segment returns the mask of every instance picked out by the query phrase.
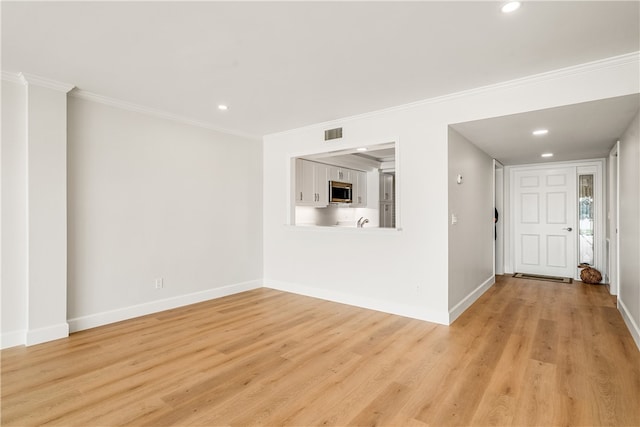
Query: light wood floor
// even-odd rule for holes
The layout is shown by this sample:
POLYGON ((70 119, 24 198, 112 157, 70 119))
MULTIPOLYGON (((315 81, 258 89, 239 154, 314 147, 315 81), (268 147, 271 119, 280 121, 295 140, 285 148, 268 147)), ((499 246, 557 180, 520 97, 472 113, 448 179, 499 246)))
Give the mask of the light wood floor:
POLYGON ((18 347, 2 351, 2 425, 154 426, 177 425, 413 425, 417 426, 472 425, 579 425, 640 426, 640 354, 604 286, 568 285, 499 277, 497 284, 450 327, 405 318, 266 289, 262 289, 77 333, 63 340, 27 348, 18 347))

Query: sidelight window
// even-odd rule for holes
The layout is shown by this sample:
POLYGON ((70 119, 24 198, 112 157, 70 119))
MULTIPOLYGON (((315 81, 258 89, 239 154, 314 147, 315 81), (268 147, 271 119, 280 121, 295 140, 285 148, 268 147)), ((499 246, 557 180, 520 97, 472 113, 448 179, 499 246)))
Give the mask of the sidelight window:
POLYGON ((594 175, 589 174, 587 175, 579 175, 578 183, 579 187, 579 221, 578 225, 579 237, 579 262, 591 265, 594 265, 594 175))

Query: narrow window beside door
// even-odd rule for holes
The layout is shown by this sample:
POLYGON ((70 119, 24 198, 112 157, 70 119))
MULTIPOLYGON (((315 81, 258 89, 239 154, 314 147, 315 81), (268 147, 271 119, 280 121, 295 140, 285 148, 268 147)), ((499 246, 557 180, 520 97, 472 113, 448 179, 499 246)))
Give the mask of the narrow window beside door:
POLYGON ((579 256, 579 262, 594 265, 594 175, 579 175, 579 256))

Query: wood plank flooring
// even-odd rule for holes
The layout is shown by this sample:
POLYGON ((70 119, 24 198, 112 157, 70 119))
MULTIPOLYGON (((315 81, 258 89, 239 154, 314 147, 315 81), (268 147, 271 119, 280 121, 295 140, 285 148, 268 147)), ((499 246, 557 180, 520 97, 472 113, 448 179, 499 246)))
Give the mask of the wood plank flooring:
POLYGON ((2 351, 1 425, 136 426, 200 425, 204 426, 285 425, 307 426, 386 425, 438 426, 505 425, 528 426, 576 425, 640 426, 640 354, 604 286, 533 281, 499 276, 496 284, 450 327, 424 322, 267 289, 261 289, 77 333, 66 339, 27 348, 18 347, 2 351))

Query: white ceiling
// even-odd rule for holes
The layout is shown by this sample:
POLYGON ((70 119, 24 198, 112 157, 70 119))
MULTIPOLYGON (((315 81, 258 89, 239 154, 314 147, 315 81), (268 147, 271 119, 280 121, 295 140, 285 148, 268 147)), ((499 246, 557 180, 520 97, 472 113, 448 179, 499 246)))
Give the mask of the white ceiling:
POLYGON ((639 50, 639 1, 525 2, 520 10, 510 15, 500 13, 501 2, 90 2, 2 2, 2 70, 10 72, 25 72, 76 85, 79 89, 203 122, 224 129, 256 136, 363 113, 639 50), (215 107, 222 102, 230 108, 224 113, 215 107))
POLYGON ((323 153, 303 157, 303 158, 329 164, 362 170, 378 170, 376 169, 395 167, 395 143, 392 142, 384 144, 367 146, 367 152, 360 152, 355 149, 349 149, 323 153))
POLYGON ((640 109, 640 95, 636 94, 567 106, 451 125, 457 131, 485 152, 505 165, 510 165, 598 158, 606 157, 614 144, 622 135, 640 109), (547 129, 549 134, 535 137, 532 132, 538 129, 547 129), (541 153, 553 153, 553 158, 542 158, 541 153))

